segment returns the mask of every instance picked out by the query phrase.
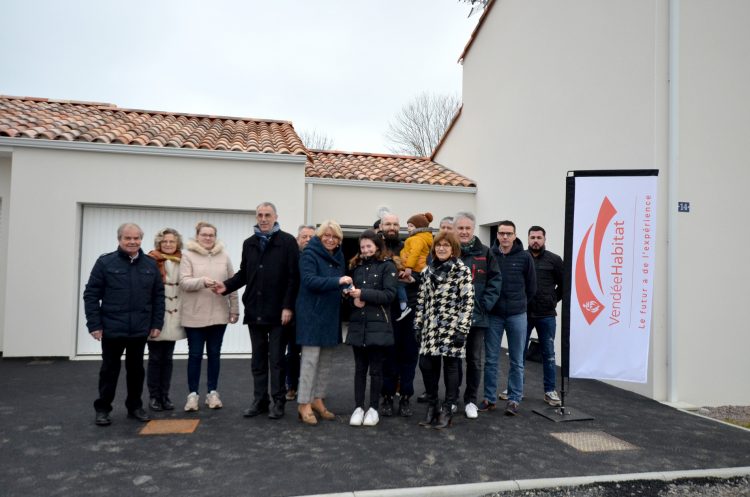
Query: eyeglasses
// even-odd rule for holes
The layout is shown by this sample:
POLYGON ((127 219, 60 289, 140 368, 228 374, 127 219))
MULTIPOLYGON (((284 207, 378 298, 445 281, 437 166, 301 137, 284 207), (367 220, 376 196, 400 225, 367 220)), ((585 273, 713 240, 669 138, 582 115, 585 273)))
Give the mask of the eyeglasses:
POLYGON ((339 237, 333 234, 324 234, 320 237, 323 239, 338 240, 339 238, 339 237))
POLYGON ((450 250, 452 249, 451 245, 438 244, 435 246, 435 250, 450 250))
POLYGON ((497 235, 499 237, 511 237, 515 235, 515 233, 513 232, 498 232, 497 235))

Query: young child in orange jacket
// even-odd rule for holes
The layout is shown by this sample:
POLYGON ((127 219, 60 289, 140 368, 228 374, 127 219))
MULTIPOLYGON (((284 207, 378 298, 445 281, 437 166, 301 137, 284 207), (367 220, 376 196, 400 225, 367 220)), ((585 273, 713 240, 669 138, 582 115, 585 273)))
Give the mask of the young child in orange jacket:
MULTIPOLYGON (((399 277, 409 276, 412 273, 419 273, 426 267, 427 259, 433 243, 433 236, 429 227, 430 222, 433 220, 433 215, 428 212, 412 215, 407 222, 407 229, 409 234, 400 253, 400 260, 402 268, 399 277)), ((397 293, 402 314, 397 319, 398 322, 411 312, 411 308, 408 305, 406 293, 404 284, 400 284, 397 293)))

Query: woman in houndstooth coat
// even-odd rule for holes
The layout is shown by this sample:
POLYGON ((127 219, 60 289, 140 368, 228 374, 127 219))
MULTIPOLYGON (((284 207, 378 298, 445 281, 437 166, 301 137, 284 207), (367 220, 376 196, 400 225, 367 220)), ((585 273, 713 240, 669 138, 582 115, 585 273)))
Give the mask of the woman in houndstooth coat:
POLYGON ((435 238, 432 248, 432 262, 423 271, 414 324, 420 347, 419 365, 424 380, 428 401, 428 407, 425 419, 419 425, 441 429, 451 424, 451 406, 455 403, 458 386, 460 358, 465 357, 465 343, 471 325, 474 300, 474 289, 470 270, 460 260, 461 251, 459 241, 453 233, 441 232, 435 238), (444 370, 443 376, 446 389, 446 397, 441 407, 438 402, 438 384, 442 366, 444 370))

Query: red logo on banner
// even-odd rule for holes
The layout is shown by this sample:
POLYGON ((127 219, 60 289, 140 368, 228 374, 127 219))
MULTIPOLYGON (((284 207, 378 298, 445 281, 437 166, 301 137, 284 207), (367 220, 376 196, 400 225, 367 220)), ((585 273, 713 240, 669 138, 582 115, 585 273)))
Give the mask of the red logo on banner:
POLYGON ((586 321, 591 324, 603 310, 604 306, 591 289, 588 276, 590 272, 587 268, 586 252, 589 246, 589 239, 592 229, 594 229, 593 249, 594 270, 599 290, 603 294, 603 289, 601 281, 600 260, 601 248, 607 227, 617 211, 606 196, 602 201, 596 221, 589 226, 578 250, 576 262, 575 284, 578 302, 586 321))

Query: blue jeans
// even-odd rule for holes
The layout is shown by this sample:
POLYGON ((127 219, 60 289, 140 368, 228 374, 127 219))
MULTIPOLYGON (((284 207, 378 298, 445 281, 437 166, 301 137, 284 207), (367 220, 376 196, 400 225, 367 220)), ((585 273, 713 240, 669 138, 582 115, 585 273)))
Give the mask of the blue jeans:
POLYGON ((225 323, 206 327, 196 328, 185 327, 188 343, 188 380, 189 392, 198 392, 199 387, 203 352, 205 346, 207 358, 207 391, 217 390, 220 367, 220 355, 223 338, 226 327, 225 323))
POLYGON ((508 399, 520 403, 523 396, 524 370, 524 353, 526 341, 527 325, 527 317, 526 312, 505 317, 501 317, 493 314, 489 314, 489 327, 486 332, 485 341, 484 397, 488 402, 496 402, 497 396, 497 383, 501 345, 503 332, 507 332, 507 337, 510 359, 510 366, 508 376, 508 399))
POLYGON ((553 315, 548 317, 530 318, 528 320, 526 342, 526 346, 524 350, 524 358, 528 349, 528 345, 532 330, 536 328, 542 356, 544 392, 548 392, 556 389, 556 374, 555 351, 554 345, 556 330, 556 319, 553 315))

